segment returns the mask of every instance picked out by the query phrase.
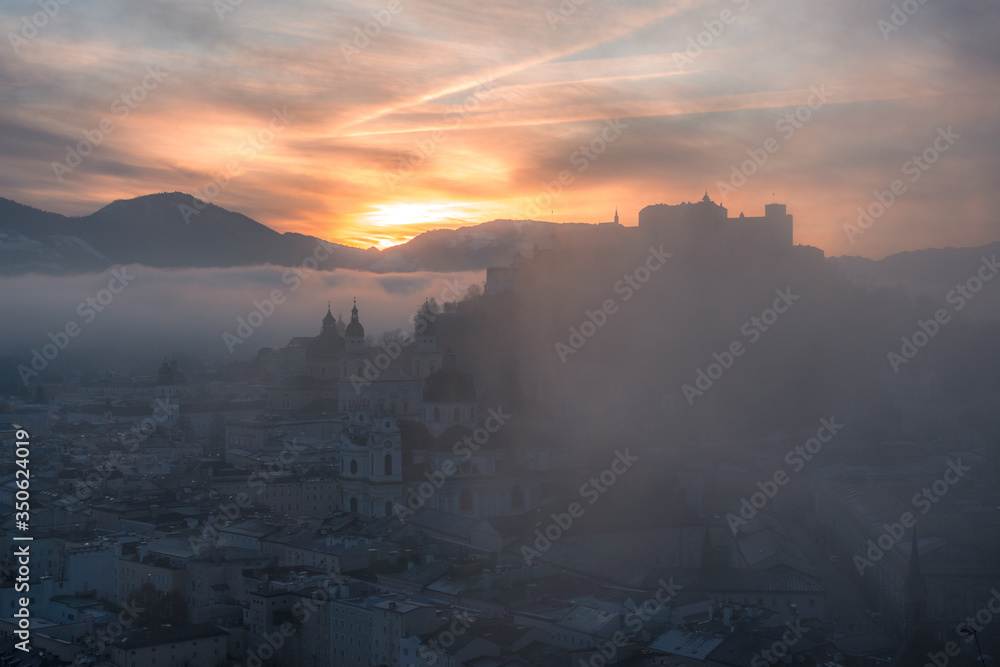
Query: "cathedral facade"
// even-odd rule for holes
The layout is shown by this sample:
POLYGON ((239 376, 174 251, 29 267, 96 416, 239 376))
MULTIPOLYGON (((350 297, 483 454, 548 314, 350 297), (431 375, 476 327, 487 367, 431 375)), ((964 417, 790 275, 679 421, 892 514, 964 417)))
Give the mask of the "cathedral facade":
POLYGON ((336 412, 344 425, 338 441, 340 509, 373 518, 397 515, 426 507, 470 517, 482 517, 522 513, 536 506, 541 496, 537 475, 517 473, 518 456, 508 452, 496 434, 504 422, 491 417, 490 409, 478 406, 475 380, 457 366, 456 355, 439 344, 435 315, 426 304, 417 316, 414 334, 375 345, 367 342, 356 301, 347 323, 334 318, 329 308, 321 323, 319 336, 292 339, 284 349, 262 352, 261 365, 280 377, 269 390, 269 408, 274 412, 321 410, 336 412))

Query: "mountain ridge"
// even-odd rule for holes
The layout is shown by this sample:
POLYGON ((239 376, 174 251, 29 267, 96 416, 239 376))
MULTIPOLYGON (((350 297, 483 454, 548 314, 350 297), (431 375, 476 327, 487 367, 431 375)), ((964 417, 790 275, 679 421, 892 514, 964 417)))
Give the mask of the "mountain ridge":
MULTIPOLYGON (((258 265, 297 266, 321 244, 331 255, 321 266, 325 269, 343 268, 381 273, 389 272, 482 270, 490 266, 507 265, 519 254, 530 254, 534 248, 554 248, 593 244, 605 230, 591 223, 560 223, 501 219, 449 229, 428 230, 405 243, 385 249, 352 247, 296 232, 279 232, 241 213, 232 211, 181 192, 166 192, 115 200, 85 216, 64 216, 0 197, 0 275, 54 274, 98 272, 118 264, 140 264, 160 268, 225 268, 258 265), (183 215, 182 205, 197 213, 183 215)), ((932 248, 896 253, 878 260, 848 255, 827 258, 826 262, 856 280, 883 286, 905 285, 919 292, 940 292, 981 254, 1000 253, 1000 241, 978 247, 932 248)))

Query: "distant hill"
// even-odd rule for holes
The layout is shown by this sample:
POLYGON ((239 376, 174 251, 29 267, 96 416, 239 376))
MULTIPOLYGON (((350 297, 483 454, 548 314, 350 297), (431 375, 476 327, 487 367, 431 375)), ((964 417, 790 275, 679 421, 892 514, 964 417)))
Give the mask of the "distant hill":
MULTIPOLYGON (((209 204, 187 222, 181 212, 180 205, 195 207, 195 198, 181 193, 164 193, 116 201, 87 216, 69 217, 40 211, 0 197, 0 272, 7 275, 31 272, 64 273, 99 271, 116 264, 141 264, 154 267, 227 267, 266 264, 295 266, 311 254, 319 239, 292 233, 281 234, 243 215, 209 204)), ((373 252, 332 244, 331 266, 365 268, 373 261, 373 252)))
MULTIPOLYGON (((939 304, 946 303, 949 293, 976 276, 985 259, 1000 258, 1000 241, 979 247, 930 249, 898 253, 876 261, 860 257, 848 256, 830 258, 826 261, 854 281, 875 287, 899 288, 913 298, 926 297, 939 304)), ((981 290, 972 298, 968 311, 976 315, 1000 318, 1000 276, 983 283, 981 290)))
MULTIPOLYGON (((117 264, 140 264, 158 268, 226 267, 260 265, 296 266, 311 255, 320 239, 292 232, 280 233, 245 216, 195 199, 191 195, 178 192, 147 195, 128 200, 118 200, 85 217, 69 217, 39 210, 0 197, 0 275, 16 275, 33 272, 58 274, 100 271, 117 264), (202 208, 186 222, 180 207, 202 208)), ((585 237, 596 225, 563 225, 541 222, 516 222, 507 220, 451 230, 429 231, 405 244, 381 251, 328 243, 332 255, 323 268, 346 268, 381 272, 428 270, 476 270, 509 263, 516 254, 534 247, 551 247, 566 240, 567 235, 585 237)))
MULTIPOLYGON (((0 197, 0 275, 17 275, 34 272, 60 274, 100 271, 117 264, 138 264, 162 268, 219 268, 260 265, 296 266, 312 254, 320 239, 309 235, 278 232, 246 216, 195 199, 191 195, 175 192, 148 195, 114 202, 89 215, 75 218, 42 211, 0 197), (183 205, 201 211, 186 221, 180 210, 183 205)), ((387 272, 480 270, 509 264, 517 254, 531 255, 535 249, 605 246, 625 229, 579 223, 496 220, 466 227, 425 232, 404 244, 383 250, 357 248, 326 242, 332 256, 322 267, 387 272)), ((949 248, 900 253, 877 261, 849 256, 830 258, 826 262, 856 281, 880 286, 901 287, 912 295, 926 295, 940 302, 955 284, 972 276, 983 255, 1000 254, 1000 242, 978 248, 949 248)), ((988 302, 992 311, 1000 313, 1000 284, 985 291, 981 302, 988 302)))

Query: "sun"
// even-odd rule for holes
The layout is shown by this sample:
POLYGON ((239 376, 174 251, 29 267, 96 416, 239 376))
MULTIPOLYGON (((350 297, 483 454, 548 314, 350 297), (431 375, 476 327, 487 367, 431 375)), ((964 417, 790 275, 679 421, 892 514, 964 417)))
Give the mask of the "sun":
POLYGON ((374 247, 381 250, 404 243, 425 232, 437 229, 452 229, 481 222, 485 219, 504 217, 510 213, 502 207, 485 202, 445 201, 429 201, 387 202, 374 204, 366 211, 353 215, 352 234, 348 241, 367 247, 374 247))
POLYGON ((423 228, 436 223, 444 223, 453 215, 456 205, 448 203, 389 203, 376 205, 374 211, 368 215, 369 223, 377 227, 419 227, 423 228))

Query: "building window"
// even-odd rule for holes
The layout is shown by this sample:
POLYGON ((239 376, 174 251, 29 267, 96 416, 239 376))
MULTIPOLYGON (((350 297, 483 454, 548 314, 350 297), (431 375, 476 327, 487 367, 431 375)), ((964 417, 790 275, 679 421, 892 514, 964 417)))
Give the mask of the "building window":
POLYGON ((440 422, 440 411, 438 407, 433 408, 433 421, 436 423, 440 422))
POLYGON ((519 485, 515 485, 512 490, 512 498, 511 502, 512 508, 518 509, 523 508, 524 502, 524 496, 522 487, 519 485))
POLYGON ((350 473, 355 476, 358 472, 358 464, 356 460, 351 460, 350 465, 350 473))
POLYGON ((461 489, 459 502, 460 506, 460 511, 472 511, 472 496, 471 492, 469 488, 466 487, 461 489))
POLYGON ((357 498, 352 497, 350 500, 350 512, 355 513, 358 511, 358 503, 357 498))
POLYGON ((392 515, 392 507, 393 505, 391 500, 387 500, 385 503, 385 516, 388 517, 392 515))
POLYGON ((386 454, 384 460, 384 473, 387 477, 392 475, 392 458, 391 454, 386 454))
POLYGON ((453 410, 453 422, 457 423, 461 421, 461 415, 460 408, 456 406, 453 410))

